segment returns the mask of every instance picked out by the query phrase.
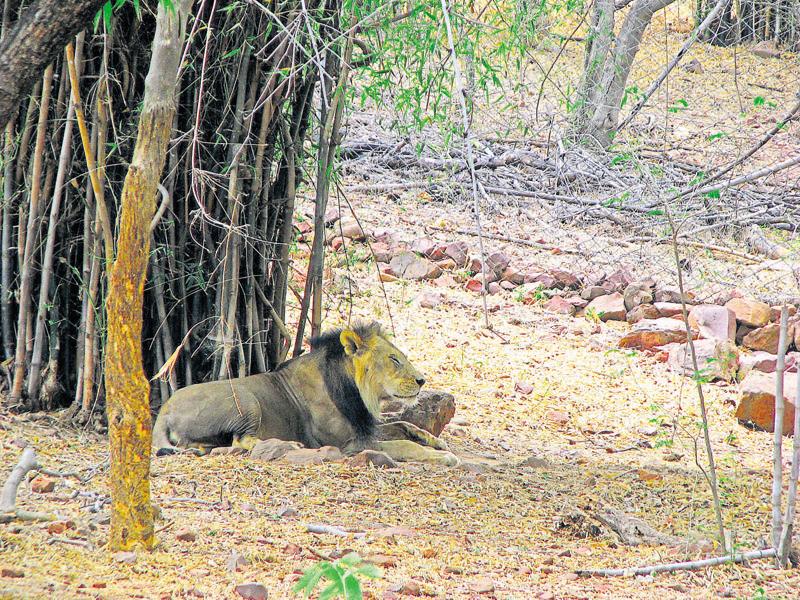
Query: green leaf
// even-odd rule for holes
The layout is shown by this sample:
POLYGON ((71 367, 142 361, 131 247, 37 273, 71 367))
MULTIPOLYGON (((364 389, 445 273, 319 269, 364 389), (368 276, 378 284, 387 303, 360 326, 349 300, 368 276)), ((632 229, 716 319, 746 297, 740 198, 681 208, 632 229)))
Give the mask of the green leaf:
POLYGON ((708 136, 708 141, 713 141, 727 136, 728 135, 724 132, 718 132, 708 136))
POLYGON ((322 565, 323 563, 319 563, 308 569, 304 573, 292 589, 294 593, 302 593, 307 599, 315 588, 323 575, 322 565))
POLYGON ((344 579, 344 592, 345 600, 362 600, 363 596, 360 583, 356 577, 349 573, 344 579))
POLYGON ((113 8, 110 0, 104 4, 102 9, 103 15, 104 24, 107 32, 111 30, 111 21, 113 8))
POLYGON ((720 197, 720 191, 719 189, 715 189, 710 191, 705 194, 705 196, 711 199, 719 199, 720 197))
POLYGON ((332 583, 322 591, 319 595, 318 600, 330 600, 335 598, 340 595, 344 594, 344 588, 343 583, 337 582, 332 583))
POLYGON ((753 104, 757 107, 762 106, 765 104, 765 98, 762 96, 756 96, 753 100, 753 104))

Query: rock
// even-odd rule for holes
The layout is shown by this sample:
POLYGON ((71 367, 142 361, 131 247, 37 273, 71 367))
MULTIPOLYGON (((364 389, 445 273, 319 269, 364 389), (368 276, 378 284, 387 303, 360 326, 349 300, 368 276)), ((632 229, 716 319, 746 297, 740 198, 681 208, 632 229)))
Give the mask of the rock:
POLYGON ((420 307, 430 309, 437 307, 444 302, 445 298, 444 293, 428 290, 430 291, 425 291, 418 296, 417 301, 420 307))
MULTIPOLYGON (((745 375, 751 371, 759 371, 765 373, 775 373, 777 365, 777 355, 761 351, 749 353, 743 353, 740 357, 740 374, 745 375)), ((785 360, 785 369, 790 370, 796 366, 797 357, 797 353, 787 353, 785 360)))
POLYGON ((386 265, 386 266, 380 268, 380 280, 386 283, 395 282, 399 280, 397 276, 394 273, 390 266, 386 265))
POLYGON ((551 410, 546 413, 546 418, 551 422, 556 425, 560 427, 564 427, 569 423, 570 419, 569 414, 563 411, 551 410))
POLYGON ((487 270, 491 270, 499 280, 502 276, 504 271, 509 265, 510 261, 509 257, 502 252, 494 252, 487 257, 486 262, 486 266, 487 270))
POLYGON ((524 382, 515 382, 514 391, 518 392, 523 395, 527 395, 531 394, 534 390, 534 386, 528 383, 524 382))
MULTIPOLYGON (((681 304, 681 296, 680 291, 677 287, 671 286, 667 286, 656 289, 654 296, 655 302, 667 302, 681 304)), ((694 296, 691 292, 687 292, 684 296, 684 302, 689 303, 693 303, 694 296)))
MULTIPOLYGON (((778 323, 780 319, 781 306, 772 306, 770 309, 771 316, 770 318, 771 322, 774 322, 778 323)), ((788 317, 791 319, 793 317, 797 314, 797 307, 793 305, 788 305, 787 308, 788 317)))
POLYGON ((234 455, 232 456, 248 454, 246 448, 237 447, 217 447, 210 450, 210 455, 234 455))
POLYGON ((644 319, 656 319, 662 316, 659 310, 653 304, 640 304, 627 312, 626 319, 629 324, 634 324, 644 319))
MULTIPOLYGON (((735 380, 739 366, 739 352, 732 340, 702 339, 694 342, 698 368, 701 377, 707 380, 721 380, 730 382, 735 380)), ((673 371, 690 376, 695 375, 688 342, 674 346, 669 352, 668 364, 673 371)))
POLYGON ((116 562, 126 564, 133 564, 137 561, 137 556, 135 552, 129 551, 119 551, 113 554, 113 560, 116 562))
POLYGON ((303 448, 287 452, 282 458, 287 462, 293 464, 304 465, 321 464, 325 462, 337 461, 342 459, 343 455, 340 449, 333 446, 323 446, 319 448, 303 448))
POLYGON ((388 263, 391 259, 394 254, 393 250, 391 249, 389 245, 383 242, 378 242, 376 241, 371 244, 372 251, 375 257, 376 262, 381 263, 388 263))
POLYGON ((418 238, 413 241, 410 246, 410 250, 424 256, 429 257, 437 247, 437 244, 427 237, 421 237, 423 238, 418 238))
POLYGON ((336 251, 340 250, 344 245, 346 243, 344 238, 340 236, 335 236, 330 239, 330 245, 333 250, 336 251))
POLYGON ((617 291, 606 295, 600 296, 591 301, 585 311, 593 311, 597 314, 601 321, 607 321, 611 320, 622 321, 626 319, 627 312, 625 308, 623 295, 617 291))
POLYGON ((586 300, 585 300, 579 296, 571 296, 571 297, 564 299, 569 303, 575 307, 577 311, 583 309, 590 303, 586 300))
POLYGON ((685 71, 694 74, 704 74, 704 69, 702 65, 698 59, 695 58, 690 61, 683 67, 685 71))
POLYGON ((324 217, 324 224, 329 227, 336 223, 340 218, 340 211, 336 208, 330 208, 325 212, 324 217))
MULTIPOLYGON (((653 306, 658 310, 661 317, 669 317, 682 316, 683 312, 683 308, 681 302, 655 302, 653 306)), ((691 310, 691 306, 687 306, 687 309, 691 310)))
POLYGON ((0 576, 4 577, 13 578, 22 578, 25 576, 23 570, 10 567, 2 567, 0 570, 0 576))
POLYGON ((709 339, 728 340, 734 341, 736 337, 736 315, 732 310, 724 306, 710 305, 698 305, 691 308, 689 312, 688 321, 691 328, 698 331, 701 338, 709 339))
POLYGON ((561 296, 554 296, 544 304, 544 309, 550 312, 561 314, 574 315, 576 311, 576 307, 561 296))
POLYGON ((621 292, 634 281, 634 277, 628 270, 623 268, 618 270, 607 276, 599 283, 608 293, 621 292))
POLYGON ((580 286, 580 281, 578 277, 572 273, 562 270, 554 269, 549 271, 549 274, 553 279, 555 283, 553 287, 560 289, 576 289, 580 286))
POLYGON ((487 271, 486 284, 484 287, 484 278, 482 273, 477 273, 465 283, 465 289, 472 292, 481 293, 484 288, 488 291, 489 284, 495 281, 493 272, 487 271))
POLYGON ((276 439, 268 439, 257 442, 251 451, 250 455, 254 460, 271 461, 281 458, 286 454, 291 451, 299 449, 303 447, 299 442, 291 441, 287 441, 276 439))
POLYGON ((745 336, 751 332, 756 328, 748 326, 747 325, 739 324, 737 328, 736 335, 736 342, 741 345, 745 336))
POLYGON ((228 571, 232 573, 238 571, 242 568, 247 566, 251 563, 245 556, 236 550, 232 550, 231 553, 226 562, 226 567, 228 571))
POLYGON ((347 464, 352 467, 365 467, 370 465, 379 468, 395 468, 399 465, 386 453, 373 450, 364 450, 351 457, 347 460, 347 464))
POLYGON ((525 278, 523 273, 512 267, 508 267, 503 270, 501 280, 505 282, 508 282, 516 286, 521 285, 525 282, 525 278))
POLYGON ((550 289, 555 288, 557 284, 555 278, 548 273, 533 272, 531 273, 526 273, 525 278, 525 283, 540 283, 542 288, 550 289))
POLYGON ((767 304, 756 300, 744 298, 733 298, 724 305, 733 311, 739 323, 751 327, 762 327, 766 325, 770 322, 771 313, 770 306, 767 304))
POLYGON ((422 590, 420 585, 417 581, 410 580, 401 584, 397 584, 391 588, 391 591, 397 592, 402 595, 413 596, 417 597, 422 595, 422 590))
POLYGON ((398 420, 409 422, 421 428, 438 437, 455 414, 455 400, 453 395, 443 391, 433 390, 421 390, 418 396, 417 402, 414 406, 408 407, 400 414, 398 420))
POLYGON ((74 529, 76 526, 74 521, 66 520, 59 520, 51 522, 47 525, 47 531, 52 535, 56 535, 64 533, 68 529, 74 529))
POLYGON ((54 491, 56 482, 55 479, 42 475, 37 475, 31 482, 31 490, 36 493, 50 493, 54 491))
POLYGON ((497 282, 490 282, 488 285, 488 293, 493 295, 502 292, 503 290, 502 286, 497 282))
POLYGON ((456 241, 446 246, 444 251, 445 255, 453 259, 459 268, 466 266, 469 254, 469 247, 467 243, 463 241, 456 241))
POLYGON ((645 319, 634 325, 631 331, 626 334, 618 343, 619 348, 634 348, 642 350, 651 350, 670 343, 683 343, 687 341, 685 325, 681 321, 667 318, 645 319))
POLYGON ((413 280, 436 279, 441 273, 441 268, 428 260, 420 257, 414 253, 409 251, 403 251, 396 255, 392 258, 389 265, 394 275, 401 278, 413 280))
POLYGON ((492 580, 488 578, 482 578, 471 582, 468 585, 469 590, 475 593, 482 594, 487 594, 495 592, 495 586, 492 580))
POLYGON ((510 282, 506 281, 501 281, 499 284, 503 290, 510 291, 511 291, 515 290, 518 286, 510 282))
POLYGON ((236 586, 234 592, 240 597, 246 600, 268 600, 268 593, 266 588, 264 585, 257 583, 244 583, 236 586))
MULTIPOLYGON (((772 432, 774 428, 775 376, 757 371, 750 371, 740 385, 740 401, 735 414, 740 423, 765 431, 772 432)), ((783 434, 788 435, 792 433, 795 407, 794 402, 797 390, 795 374, 785 373, 784 378, 784 391, 785 407, 783 429, 783 434)))
POLYGON ((769 40, 765 40, 760 42, 759 42, 750 48, 751 53, 761 58, 780 58, 782 54, 781 50, 777 47, 773 41, 769 40))
POLYGON ((177 540, 185 542, 192 542, 196 541, 197 536, 196 532, 189 529, 182 529, 177 532, 175 536, 177 540))
POLYGON ((654 285, 651 279, 632 283, 625 288, 623 294, 624 302, 626 310, 629 311, 642 304, 651 304, 653 301, 653 291, 654 285))
POLYGON ((468 258, 468 263, 466 269, 470 274, 478 273, 482 272, 482 266, 483 264, 479 256, 472 256, 468 258))
POLYGON ((609 293, 604 287, 594 285, 584 288, 581 292, 581 297, 587 301, 591 301, 598 297, 605 295, 609 293))
POLYGON ((334 230, 339 236, 356 241, 364 241, 367 237, 363 229, 357 221, 348 219, 342 219, 336 227, 334 227, 334 230))
MULTIPOLYGON (((766 325, 753 330, 745 335, 742 340, 742 345, 752 350, 767 352, 773 354, 777 354, 779 345, 779 335, 780 325, 776 323, 770 323, 766 325)), ((791 343, 793 335, 792 326, 789 327, 787 343, 791 343)))
POLYGON ((447 271, 451 271, 456 270, 457 266, 454 260, 446 256, 444 259, 436 261, 436 265, 441 269, 447 271))

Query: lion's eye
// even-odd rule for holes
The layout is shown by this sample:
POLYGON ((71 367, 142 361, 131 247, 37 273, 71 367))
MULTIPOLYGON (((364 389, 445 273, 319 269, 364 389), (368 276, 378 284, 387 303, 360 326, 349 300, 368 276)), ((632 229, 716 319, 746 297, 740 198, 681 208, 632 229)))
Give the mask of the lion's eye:
POLYGON ((390 359, 395 365, 399 367, 401 365, 400 361, 397 357, 393 356, 389 356, 390 359))

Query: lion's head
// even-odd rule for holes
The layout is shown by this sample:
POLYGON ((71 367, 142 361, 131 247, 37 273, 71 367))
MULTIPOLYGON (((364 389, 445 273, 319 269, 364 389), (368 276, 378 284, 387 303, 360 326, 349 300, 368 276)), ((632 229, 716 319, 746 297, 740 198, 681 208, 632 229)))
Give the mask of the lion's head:
POLYGON ((425 382, 424 376, 413 366, 404 353, 391 343, 379 324, 373 323, 369 325, 351 327, 341 331, 339 338, 345 353, 352 360, 353 370, 353 377, 364 402, 371 413, 377 417, 384 409, 398 410, 415 404, 421 387, 425 382))

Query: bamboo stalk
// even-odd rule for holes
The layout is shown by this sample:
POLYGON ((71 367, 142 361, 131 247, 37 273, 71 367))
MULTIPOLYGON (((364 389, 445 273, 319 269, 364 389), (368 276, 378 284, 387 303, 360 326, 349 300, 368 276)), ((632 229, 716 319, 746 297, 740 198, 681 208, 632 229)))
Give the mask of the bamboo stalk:
POLYGON ((780 314, 779 341, 775 377, 775 400, 773 450, 773 475, 771 499, 772 503, 772 532, 773 548, 780 549, 781 537, 783 527, 781 506, 782 486, 782 452, 783 426, 785 405, 784 398, 784 384, 785 356, 787 348, 788 320, 788 306, 782 305, 780 314))

